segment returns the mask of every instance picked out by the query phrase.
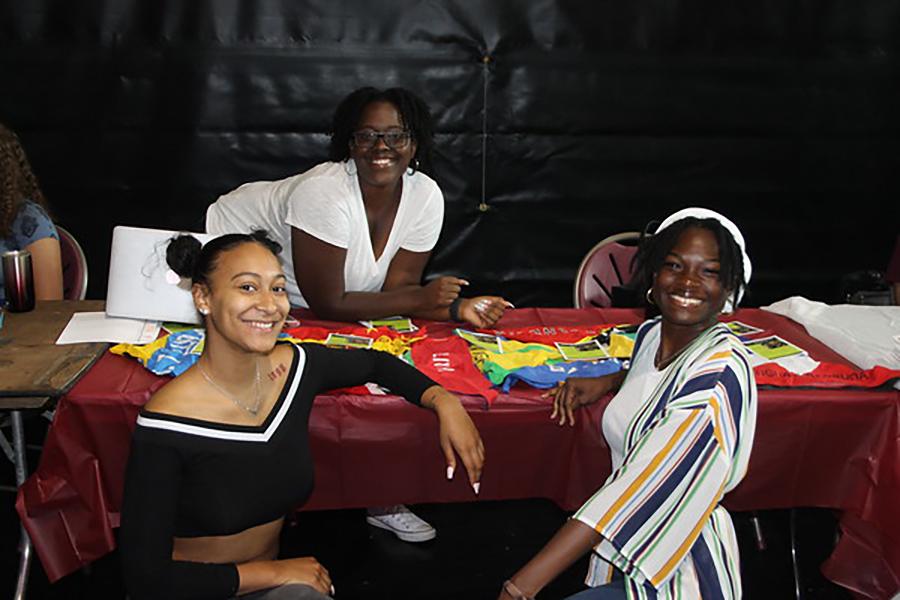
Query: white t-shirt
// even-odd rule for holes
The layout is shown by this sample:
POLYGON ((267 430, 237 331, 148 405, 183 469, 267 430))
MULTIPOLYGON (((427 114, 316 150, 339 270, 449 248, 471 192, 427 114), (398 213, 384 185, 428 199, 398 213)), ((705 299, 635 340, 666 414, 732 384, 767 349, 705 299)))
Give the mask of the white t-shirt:
POLYGON ((657 324, 648 331, 642 344, 640 353, 634 357, 625 381, 605 410, 602 422, 603 433, 611 452, 612 466, 614 471, 620 467, 624 459, 625 436, 628 425, 634 417, 635 413, 644 403, 664 378, 668 366, 659 371, 655 368, 654 361, 660 341, 661 327, 657 324))
POLYGON ((426 252, 433 249, 441 230, 444 209, 443 196, 437 184, 429 177, 419 172, 403 175, 401 200, 384 251, 377 261, 374 256, 365 209, 357 176, 346 171, 345 163, 325 162, 303 173, 282 180, 247 183, 222 196, 207 209, 206 231, 213 234, 246 233, 259 228, 266 229, 284 248, 281 258, 286 274, 289 299, 293 306, 308 307, 297 285, 291 249, 291 227, 297 228, 327 243, 347 250, 344 268, 344 291, 381 291, 392 259, 401 248, 413 252, 426 252))

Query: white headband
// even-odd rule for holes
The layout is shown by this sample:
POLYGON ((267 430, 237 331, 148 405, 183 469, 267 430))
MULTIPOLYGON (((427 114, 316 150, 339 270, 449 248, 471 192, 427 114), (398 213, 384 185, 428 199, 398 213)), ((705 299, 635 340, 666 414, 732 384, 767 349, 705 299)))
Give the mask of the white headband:
MULTIPOLYGON (((746 245, 742 234, 736 225, 730 220, 719 213, 709 209, 697 207, 691 207, 677 211, 665 219, 656 230, 657 234, 667 227, 680 220, 691 217, 699 219, 713 219, 719 222, 732 236, 742 253, 743 265, 743 284, 737 291, 736 299, 739 304, 744 292, 744 288, 749 284, 752 272, 752 265, 746 249, 746 245)), ((735 308, 730 297, 725 303, 725 311, 730 312, 735 308)))

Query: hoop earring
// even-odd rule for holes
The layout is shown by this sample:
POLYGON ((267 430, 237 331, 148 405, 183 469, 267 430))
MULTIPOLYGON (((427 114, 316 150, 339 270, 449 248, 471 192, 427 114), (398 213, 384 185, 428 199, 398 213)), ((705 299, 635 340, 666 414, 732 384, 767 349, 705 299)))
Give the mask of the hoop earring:
POLYGON ((344 170, 348 175, 353 176, 357 174, 357 170, 354 159, 349 158, 344 161, 344 170))
POLYGON ((730 296, 726 298, 722 309, 720 314, 729 315, 736 311, 737 305, 737 294, 735 293, 730 296))
POLYGON ((407 169, 407 174, 411 176, 415 174, 419 167, 420 163, 418 158, 413 158, 409 165, 407 169))
POLYGON ((648 305, 655 305, 655 302, 653 302, 652 295, 652 288, 648 288, 648 289, 645 295, 646 300, 648 305))

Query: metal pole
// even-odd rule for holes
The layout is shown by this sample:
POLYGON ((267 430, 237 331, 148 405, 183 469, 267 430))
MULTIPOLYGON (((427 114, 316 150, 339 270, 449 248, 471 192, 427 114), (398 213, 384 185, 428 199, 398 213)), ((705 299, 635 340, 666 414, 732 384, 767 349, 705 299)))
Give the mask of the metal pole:
MULTIPOLYGON (((24 433, 21 411, 13 410, 11 416, 16 486, 20 487, 25 481, 27 473, 27 464, 25 452, 24 433)), ((24 600, 32 555, 32 547, 30 539, 22 524, 20 524, 20 559, 14 600, 24 600)))
POLYGON ((790 533, 791 555, 795 588, 795 596, 797 600, 801 600, 803 596, 801 585, 799 566, 798 562, 797 539, 797 529, 796 520, 797 508, 791 508, 789 512, 789 525, 790 533))
POLYGON ((482 58, 483 86, 483 106, 482 129, 482 148, 481 165, 482 169, 481 178, 481 199, 477 209, 481 212, 487 212, 490 208, 487 202, 486 190, 487 160, 488 120, 488 93, 491 57, 486 51, 482 58))

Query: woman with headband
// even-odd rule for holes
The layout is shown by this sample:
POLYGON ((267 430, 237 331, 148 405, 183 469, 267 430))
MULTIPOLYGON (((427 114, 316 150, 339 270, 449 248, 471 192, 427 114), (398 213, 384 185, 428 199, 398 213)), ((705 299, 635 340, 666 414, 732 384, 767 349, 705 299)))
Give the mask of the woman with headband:
POLYGON ((573 596, 569 600, 709 598, 737 599, 741 597, 738 545, 730 516, 720 503, 724 495, 739 483, 746 473, 755 430, 757 388, 742 342, 716 319, 737 305, 750 278, 751 266, 742 234, 730 220, 712 210, 693 208, 671 214, 637 252, 637 277, 648 303, 660 313, 638 329, 630 371, 599 378, 571 379, 553 392, 553 419, 574 425, 575 410, 619 389, 604 413, 602 426, 612 457, 612 474, 535 557, 503 584, 499 600, 528 600, 585 553, 592 552, 586 583, 591 587, 573 596))

